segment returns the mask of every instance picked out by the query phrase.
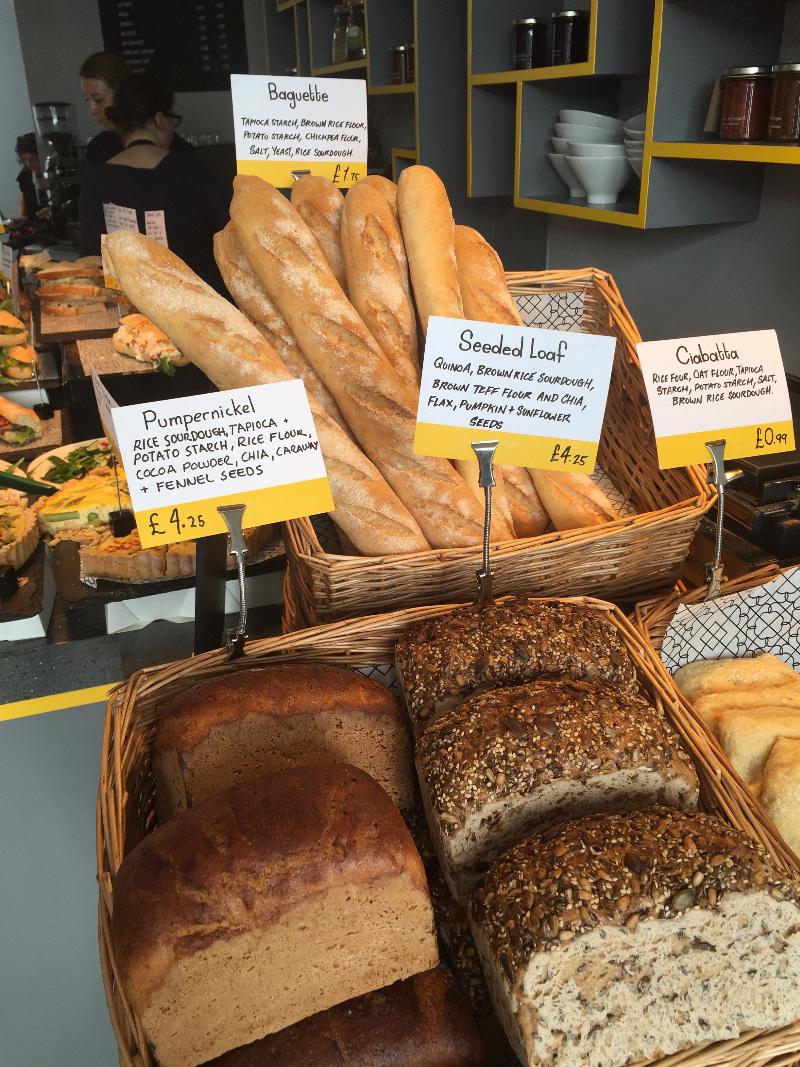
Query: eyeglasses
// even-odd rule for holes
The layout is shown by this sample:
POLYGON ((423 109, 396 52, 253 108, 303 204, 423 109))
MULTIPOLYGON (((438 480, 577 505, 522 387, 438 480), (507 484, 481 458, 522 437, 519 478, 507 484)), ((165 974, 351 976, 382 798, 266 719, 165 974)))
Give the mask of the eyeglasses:
POLYGON ((168 113, 166 117, 173 119, 175 124, 176 129, 181 126, 183 116, 178 114, 168 113))

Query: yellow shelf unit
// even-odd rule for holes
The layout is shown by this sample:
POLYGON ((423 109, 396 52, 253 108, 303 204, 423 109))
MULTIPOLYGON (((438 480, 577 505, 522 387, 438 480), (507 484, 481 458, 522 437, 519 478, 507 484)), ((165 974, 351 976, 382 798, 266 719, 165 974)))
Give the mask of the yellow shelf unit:
POLYGON ((372 85, 368 85, 368 93, 375 96, 382 95, 391 95, 416 94, 416 83, 402 83, 404 84, 372 85))
POLYGON ((800 165, 800 146, 771 143, 747 143, 710 141, 704 142, 678 141, 674 142, 662 141, 653 141, 650 146, 652 156, 658 158, 697 160, 705 160, 768 164, 800 165))
POLYGON ((284 12, 300 5, 306 1, 304 0, 276 0, 276 8, 278 12, 284 12))
POLYGON ((396 182, 400 173, 405 165, 414 164, 417 162, 417 153, 415 149, 409 148, 392 147, 391 152, 391 166, 392 180, 396 182))
POLYGON ((312 76, 333 76, 346 74, 367 69, 367 60, 365 58, 317 67, 312 66, 311 70, 312 76))

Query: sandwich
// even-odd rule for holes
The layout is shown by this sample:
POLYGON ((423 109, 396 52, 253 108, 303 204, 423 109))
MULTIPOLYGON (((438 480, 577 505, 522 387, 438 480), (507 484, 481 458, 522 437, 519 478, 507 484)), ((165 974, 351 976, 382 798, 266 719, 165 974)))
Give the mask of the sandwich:
POLYGON ((37 272, 37 294, 42 302, 46 302, 48 313, 58 315, 75 315, 103 309, 103 299, 107 295, 103 285, 103 267, 96 262, 98 257, 86 257, 85 259, 69 263, 59 263, 44 267, 37 272))
POLYGON ((7 444, 24 446, 40 437, 42 432, 40 420, 34 411, 0 395, 0 439, 7 444))
POLYGON ((8 311, 4 310, 0 310, 0 347, 11 347, 19 345, 24 345, 27 341, 27 331, 23 322, 8 311))
POLYGON ((19 345, 14 347, 6 347, 0 348, 0 384, 6 384, 10 382, 31 380, 35 378, 34 366, 38 357, 31 345, 19 345))
POLYGON ((120 318, 120 326, 112 338, 113 349, 120 354, 154 366, 169 376, 173 376, 176 367, 188 364, 189 360, 181 354, 164 332, 141 314, 133 313, 120 318))

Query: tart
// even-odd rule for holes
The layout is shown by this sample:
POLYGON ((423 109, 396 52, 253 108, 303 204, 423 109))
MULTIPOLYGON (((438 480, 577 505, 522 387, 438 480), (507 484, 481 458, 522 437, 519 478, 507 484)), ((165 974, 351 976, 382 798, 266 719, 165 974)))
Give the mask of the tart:
POLYGON ((37 547, 39 540, 39 532, 35 513, 27 504, 27 497, 12 490, 0 490, 0 566, 8 565, 18 570, 25 564, 37 547))

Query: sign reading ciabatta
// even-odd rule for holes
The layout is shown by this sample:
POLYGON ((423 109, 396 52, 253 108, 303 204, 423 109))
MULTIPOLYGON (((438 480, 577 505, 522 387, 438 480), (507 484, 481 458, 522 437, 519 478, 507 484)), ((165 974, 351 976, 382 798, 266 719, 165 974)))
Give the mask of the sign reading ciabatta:
POLYGON ((238 174, 256 175, 283 189, 293 185, 293 172, 306 171, 329 178, 336 186, 349 187, 367 174, 367 102, 365 81, 334 78, 312 78, 248 75, 231 75, 231 84, 238 174))
POLYGON ((501 442, 495 457, 498 463, 556 470, 572 469, 590 474, 596 461, 616 343, 613 337, 554 331, 432 316, 428 325, 414 447, 418 454, 458 459, 473 459, 472 442, 492 439, 501 442))
POLYGON ((653 420, 661 469, 709 462, 707 441, 725 440, 725 458, 749 457, 794 450, 795 444, 790 400, 776 331, 766 330, 641 343, 637 344, 653 420))
POLYGON ((245 528, 333 510, 333 504, 322 456, 303 382, 294 380, 145 404, 112 408, 113 418, 141 542, 145 548, 228 531, 217 509, 222 504, 246 504, 243 522, 245 528))

